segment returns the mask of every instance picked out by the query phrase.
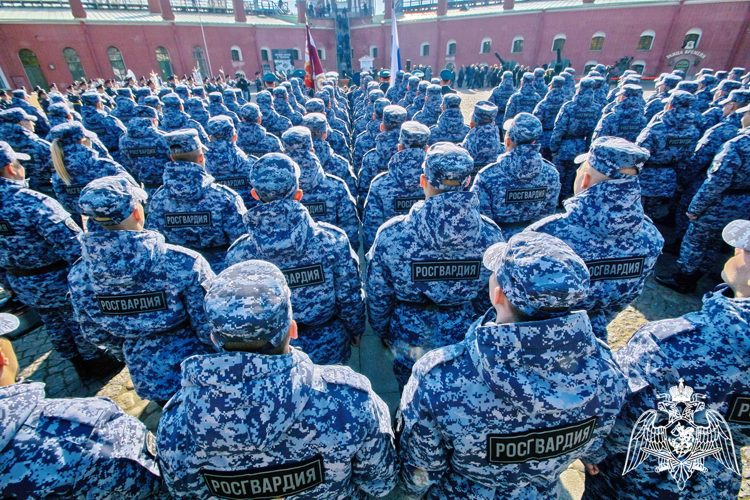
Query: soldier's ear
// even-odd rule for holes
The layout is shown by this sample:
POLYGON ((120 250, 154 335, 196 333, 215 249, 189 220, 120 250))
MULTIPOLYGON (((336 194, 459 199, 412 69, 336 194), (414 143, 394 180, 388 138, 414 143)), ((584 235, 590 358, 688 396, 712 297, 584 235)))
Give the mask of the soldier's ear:
POLYGON ((420 187, 424 188, 425 187, 427 186, 427 182, 426 178, 424 174, 421 174, 420 177, 420 187))
POLYGON ((297 339, 298 337, 298 331, 296 322, 292 319, 289 331, 289 337, 292 339, 297 339))
POLYGON ((299 201, 302 199, 303 195, 303 191, 299 189, 298 189, 294 195, 293 198, 295 201, 299 201))
POLYGON ((260 201, 260 198, 257 193, 255 189, 253 187, 251 190, 251 194, 254 199, 258 201, 260 201))

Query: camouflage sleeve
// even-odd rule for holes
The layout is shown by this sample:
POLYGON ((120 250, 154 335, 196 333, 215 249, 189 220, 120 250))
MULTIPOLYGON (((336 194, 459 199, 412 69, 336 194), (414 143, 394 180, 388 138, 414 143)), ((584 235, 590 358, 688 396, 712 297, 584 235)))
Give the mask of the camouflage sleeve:
POLYGON ((532 114, 543 123, 545 122, 545 117, 547 105, 547 101, 541 100, 535 107, 532 114))
POLYGON ((107 119, 109 121, 109 125, 112 129, 117 131, 120 137, 128 131, 125 126, 119 118, 112 116, 108 116, 107 119))
POLYGON ((229 238, 230 244, 237 240, 240 237, 245 234, 246 228, 243 219, 243 215, 247 210, 241 197, 236 192, 232 192, 232 199, 227 205, 225 222, 226 220, 225 230, 229 238))
POLYGON ((611 128, 605 114, 599 121, 593 133, 591 141, 595 141, 599 137, 607 136, 611 135, 611 128))
POLYGON ((359 226, 360 222, 357 213, 357 206, 356 201, 345 184, 342 180, 340 187, 342 191, 337 207, 336 225, 345 231, 355 252, 359 250, 359 226))
POLYGON ((486 176, 480 171, 477 175, 474 183, 470 190, 476 194, 479 200, 481 214, 493 219, 492 207, 491 192, 485 181, 486 176))
POLYGON ((734 166, 742 164, 742 159, 736 149, 736 143, 732 142, 727 142, 715 157, 712 165, 707 174, 707 178, 693 198, 687 211, 694 215, 699 216, 705 212, 708 208, 719 200, 723 192, 730 187, 734 176, 734 166))
POLYGON ((395 485, 398 471, 398 459, 396 453, 388 408, 381 398, 370 390, 369 406, 370 418, 368 433, 352 461, 352 477, 359 489, 375 497, 383 497, 389 493, 395 485))
POLYGON ((505 120, 512 118, 517 114, 516 106, 517 99, 514 98, 516 94, 513 94, 507 102, 505 112, 505 120))
POLYGON ((567 107, 565 104, 556 117, 554 127, 550 140, 549 147, 553 153, 558 151, 561 146, 563 138, 568 128, 569 122, 569 114, 567 111, 567 107))
POLYGON ((34 213, 36 219, 35 223, 37 230, 44 239, 53 246, 56 255, 72 264, 81 257, 81 245, 78 238, 82 233, 81 228, 75 223, 67 212, 54 199, 46 198, 34 213))
POLYGON ((651 128, 648 126, 641 131, 636 140, 636 145, 637 145, 646 149, 650 152, 654 146, 654 135, 651 128))
POLYGON ((129 149, 124 147, 126 142, 123 140, 127 138, 125 136, 121 136, 119 140, 119 150, 121 162, 123 167, 131 174, 137 178, 139 174, 138 169, 138 164, 130 157, 130 153, 129 149))
POLYGON ((395 292, 389 270, 384 261, 383 252, 378 247, 382 230, 376 237, 373 246, 367 254, 366 278, 365 282, 366 290, 367 311, 369 320, 375 334, 381 339, 388 338, 390 318, 395 304, 395 292))
POLYGON ((399 446, 399 457, 402 462, 398 481, 406 492, 420 498, 427 492, 432 485, 438 482, 443 475, 449 468, 450 453, 446 446, 437 424, 430 410, 426 395, 424 375, 421 371, 415 369, 402 395, 401 406, 403 422, 403 431, 400 437, 399 446))
POLYGON ((365 327, 365 314, 364 295, 362 289, 358 257, 342 233, 341 237, 337 244, 337 254, 335 260, 334 275, 336 300, 339 312, 339 316, 351 338, 363 335, 365 327))
POLYGON ((704 166, 709 164, 717 152, 716 144, 715 129, 709 129, 698 142, 696 146, 692 162, 694 169, 699 169, 704 166))
POLYGON ((375 241, 375 237, 380 226, 385 222, 384 217, 382 197, 378 196, 373 196, 369 192, 364 207, 363 237, 365 254, 369 251, 375 241))
POLYGON ((190 318, 191 325, 200 340, 206 344, 213 345, 210 338, 211 330, 208 320, 205 315, 203 304, 206 291, 201 284, 208 279, 212 279, 215 275, 210 266, 204 257, 198 255, 195 259, 193 267, 191 270, 192 278, 185 289, 182 291, 181 298, 183 303, 190 318))

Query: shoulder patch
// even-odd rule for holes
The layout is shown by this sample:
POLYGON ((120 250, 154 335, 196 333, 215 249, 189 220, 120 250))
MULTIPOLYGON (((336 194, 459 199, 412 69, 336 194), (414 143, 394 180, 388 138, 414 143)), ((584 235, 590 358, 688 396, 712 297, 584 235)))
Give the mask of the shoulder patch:
POLYGON ((316 365, 316 369, 327 383, 337 385, 346 385, 367 393, 372 390, 370 382, 366 377, 355 372, 350 367, 344 366, 337 366, 333 365, 319 366, 316 365))
POLYGON ((101 418, 101 417, 110 412, 105 408, 105 404, 114 404, 108 401, 100 400, 93 402, 87 399, 67 399, 65 400, 46 400, 47 404, 42 413, 45 418, 58 419, 94 427, 101 418))
POLYGON ((421 374, 426 374, 436 367, 457 358, 463 354, 465 350, 463 343, 459 343, 431 351, 416 362, 413 369, 413 372, 418 372, 421 374))

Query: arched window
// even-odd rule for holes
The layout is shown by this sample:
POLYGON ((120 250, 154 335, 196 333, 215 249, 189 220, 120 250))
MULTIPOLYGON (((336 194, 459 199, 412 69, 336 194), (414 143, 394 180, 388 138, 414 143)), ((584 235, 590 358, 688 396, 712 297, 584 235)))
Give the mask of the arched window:
POLYGON ((524 40, 524 36, 516 36, 513 40, 512 44, 512 48, 511 52, 514 53, 521 53, 523 49, 524 40))
POLYGON ((300 49, 297 47, 296 47, 292 49, 292 58, 295 62, 296 61, 300 60, 300 49))
POLYGON ((324 48, 319 48, 317 49, 319 57, 321 61, 326 60, 326 49, 324 48))
POLYGON ((261 60, 264 62, 269 62, 270 60, 270 50, 267 48, 263 47, 262 49, 261 47, 261 60))
POLYGON ((239 62, 243 60, 242 56, 242 52, 240 48, 237 46, 232 46, 231 49, 231 60, 234 62, 239 62))
POLYGON ((35 53, 28 49, 23 49, 19 51, 19 57, 23 66, 32 89, 38 86, 48 90, 48 84, 35 53))
POLYGON ((590 51, 602 51, 605 38, 605 33, 601 31, 595 33, 592 37, 590 45, 590 51))
POLYGON ((488 37, 483 39, 480 46, 480 54, 487 54, 491 52, 491 48, 492 42, 491 38, 488 37))
POLYGON ((565 43, 566 39, 566 35, 564 34, 558 34, 553 38, 552 52, 556 52, 558 49, 562 52, 564 48, 565 43))
POLYGON ((208 71, 206 61, 204 55, 203 49, 199 46, 194 46, 193 51, 193 55, 195 62, 195 66, 202 77, 208 76, 208 71))
POLYGON ((598 64, 597 61, 588 61, 585 65, 583 74, 587 74, 598 64))
POLYGON ((421 44, 420 51, 421 56, 429 56, 430 48, 430 47, 429 43, 425 43, 427 42, 421 44))
POLYGON ((645 30, 641 35, 636 50, 641 51, 647 51, 651 50, 655 36, 655 30, 645 30))
POLYGON ((67 47, 63 49, 63 54, 67 64, 73 80, 75 81, 87 79, 86 74, 80 60, 78 53, 73 48, 67 47))
POLYGON ((116 79, 122 81, 126 78, 127 70, 121 53, 119 49, 111 45, 107 50, 108 57, 116 79))
POLYGON ((378 50, 377 46, 371 45, 370 48, 370 57, 375 58, 379 57, 378 56, 378 50))
POLYGON ((646 65, 645 61, 641 60, 638 60, 631 63, 631 69, 642 75, 644 73, 646 65))
POLYGON ((702 30, 699 28, 693 28, 686 33, 683 44, 682 49, 697 49, 702 35, 702 30))
POLYGON ((165 80, 174 74, 168 50, 160 46, 156 48, 156 56, 159 67, 163 80, 165 80))
POLYGON ((457 42, 454 40, 449 40, 446 46, 446 55, 449 56, 455 56, 456 54, 457 46, 457 42))

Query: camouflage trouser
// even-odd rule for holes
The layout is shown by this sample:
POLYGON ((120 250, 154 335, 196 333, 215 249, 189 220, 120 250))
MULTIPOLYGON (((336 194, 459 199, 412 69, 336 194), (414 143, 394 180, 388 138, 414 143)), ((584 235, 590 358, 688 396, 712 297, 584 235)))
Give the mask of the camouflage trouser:
POLYGON ((306 353, 315 364, 323 365, 347 363, 351 355, 350 335, 346 330, 343 323, 335 317, 320 325, 308 326, 298 322, 298 338, 290 343, 306 353))
POLYGON ((680 257, 677 262, 682 273, 693 274, 699 272, 707 272, 715 262, 721 243, 720 235, 725 226, 730 222, 736 219, 747 219, 750 214, 750 195, 746 194, 726 195, 717 203, 708 208, 697 220, 691 220, 681 246, 680 257))
POLYGON ((661 208, 665 206, 669 203, 670 198, 664 197, 641 196, 641 200, 644 211, 649 217, 653 218, 664 214, 659 214, 661 208))
POLYGON ((687 218, 686 213, 693 198, 702 185, 705 179, 705 174, 698 179, 693 181, 691 184, 687 186, 676 206, 675 225, 673 236, 677 239, 683 238, 685 236, 690 220, 687 218))
POLYGON ((561 185, 560 196, 561 199, 565 199, 569 197, 573 194, 573 185, 578 166, 573 159, 567 160, 561 160, 555 159, 554 164, 559 173, 561 185))

